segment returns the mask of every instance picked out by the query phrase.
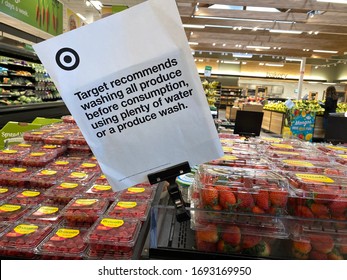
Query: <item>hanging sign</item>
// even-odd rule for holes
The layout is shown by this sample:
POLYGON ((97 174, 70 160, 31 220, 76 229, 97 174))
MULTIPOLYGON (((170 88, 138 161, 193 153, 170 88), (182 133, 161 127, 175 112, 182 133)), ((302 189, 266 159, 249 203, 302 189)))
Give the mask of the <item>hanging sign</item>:
POLYGON ((54 81, 63 99, 97 159, 113 190, 120 190, 147 180, 147 174, 162 170, 186 161, 192 166, 223 156, 223 152, 195 64, 185 34, 175 0, 150 0, 143 3, 33 46, 35 50, 54 81))

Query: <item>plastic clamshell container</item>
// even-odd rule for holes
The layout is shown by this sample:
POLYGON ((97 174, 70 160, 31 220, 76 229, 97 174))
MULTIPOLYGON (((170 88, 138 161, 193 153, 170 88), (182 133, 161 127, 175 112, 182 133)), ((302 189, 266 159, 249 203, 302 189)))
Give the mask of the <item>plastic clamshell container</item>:
POLYGON ((135 219, 141 221, 145 221, 148 217, 149 211, 151 206, 149 202, 143 201, 136 201, 124 200, 116 199, 111 205, 108 209, 105 215, 116 218, 128 218, 135 219))
POLYGON ((0 203, 0 222, 14 222, 18 220, 24 216, 26 214, 27 214, 30 209, 30 206, 21 204, 13 204, 5 202, 0 203))
POLYGON ((97 175, 97 173, 93 172, 91 172, 79 171, 75 169, 66 174, 65 178, 64 176, 64 180, 71 182, 75 182, 77 183, 86 185, 91 183, 91 182, 97 175))
POLYGON ((95 184, 104 185, 110 185, 105 175, 104 174, 100 174, 102 175, 98 176, 94 182, 95 184))
POLYGON ((86 251, 88 244, 84 240, 87 230, 85 229, 69 227, 59 226, 54 229, 52 233, 48 235, 38 247, 38 252, 42 257, 44 259, 83 259, 84 252, 86 251))
POLYGON ((280 161, 284 159, 291 160, 304 160, 309 161, 326 162, 330 162, 331 158, 322 152, 316 152, 310 151, 312 152, 308 153, 304 150, 300 149, 299 151, 294 151, 274 150, 268 150, 265 154, 266 157, 273 161, 273 160, 280 161))
POLYGON ((30 143, 34 143, 43 142, 43 137, 49 134, 51 131, 33 130, 32 131, 28 131, 23 133, 23 139, 28 142, 30 143))
POLYGON ((72 134, 74 135, 70 135, 68 139, 69 141, 69 145, 88 145, 86 140, 82 134, 72 134))
POLYGON ((340 223, 345 227, 332 229, 331 227, 325 228, 326 222, 322 222, 320 226, 313 226, 306 222, 307 223, 301 223, 302 227, 296 227, 297 231, 292 233, 289 243, 288 250, 288 257, 293 259, 308 260, 347 260, 347 223, 340 223))
POLYGON ((0 164, 9 165, 14 165, 18 164, 18 160, 30 151, 24 150, 7 149, 5 150, 0 150, 0 164))
POLYGON ((123 200, 126 199, 126 200, 141 201, 147 200, 148 201, 152 201, 154 198, 156 188, 155 186, 140 184, 135 185, 135 186, 128 188, 124 190, 119 193, 119 199, 123 200))
POLYGON ((18 189, 5 186, 0 186, 0 202, 2 202, 8 199, 17 194, 20 190, 18 190, 18 189))
POLYGON ((105 199, 97 198, 91 198, 79 197, 71 200, 68 204, 63 210, 62 215, 65 219, 65 224, 69 226, 78 227, 89 227, 103 214, 104 214, 109 205, 109 201, 105 199))
POLYGON ((29 181, 30 186, 34 188, 47 189, 53 186, 59 182, 65 174, 67 172, 61 171, 63 170, 45 169, 41 169, 32 175, 29 181))
POLYGON ((334 154, 332 155, 341 154, 347 154, 347 148, 346 146, 338 145, 320 144, 321 145, 317 145, 317 148, 322 151, 328 154, 334 154))
POLYGON ((347 168, 333 163, 329 161, 328 162, 316 161, 303 160, 289 159, 283 159, 275 162, 274 165, 275 167, 280 169, 283 171, 301 172, 315 174, 324 174, 336 176, 343 176, 347 175, 347 168))
POLYGON ((67 146, 68 152, 69 154, 76 155, 90 155, 92 152, 89 146, 87 145, 80 145, 70 144, 67 146))
POLYGON ((43 167, 50 162, 54 160, 57 156, 56 154, 52 153, 42 150, 37 150, 33 151, 21 158, 21 160, 19 162, 20 165, 30 167, 43 167))
POLYGON ((67 157, 64 156, 56 158, 53 162, 51 162, 45 166, 46 168, 56 170, 61 170, 65 172, 71 171, 72 170, 79 164, 78 161, 71 159, 71 157, 67 157))
POLYGON ((127 256, 132 255, 134 247, 138 238, 139 233, 141 226, 141 222, 137 220, 116 218, 110 217, 105 215, 99 218, 97 222, 91 227, 86 236, 85 242, 89 244, 91 249, 95 256, 102 257, 108 257, 112 256, 119 257, 123 255, 127 256))
POLYGON ((86 186, 83 185, 76 182, 73 182, 63 181, 48 189, 44 194, 46 197, 59 204, 67 204, 73 198, 80 195, 81 194, 85 191, 86 187, 86 186))
POLYGON ((56 132, 51 134, 50 134, 43 137, 43 141, 45 144, 62 145, 67 145, 68 141, 68 135, 61 133, 56 132))
POLYGON ((347 166, 347 154, 337 154, 334 159, 334 160, 340 164, 347 166))
POLYGON ((30 169, 25 167, 10 167, 3 170, 0 175, 0 185, 12 186, 21 187, 27 187, 29 183, 30 178, 33 172, 34 171, 30 169))
POLYGON ((28 221, 33 222, 38 221, 44 223, 58 224, 62 219, 61 211, 65 207, 61 205, 42 202, 42 203, 33 208, 24 218, 25 221, 28 221))
POLYGON ((218 159, 210 161, 208 164, 219 165, 223 165, 227 166, 244 168, 265 169, 270 169, 271 165, 269 161, 263 158, 242 158, 242 156, 234 154, 225 154, 224 156, 218 159))
POLYGON ((92 184, 92 186, 87 189, 83 195, 84 196, 91 198, 102 198, 107 199, 110 201, 115 201, 115 200, 118 196, 120 192, 114 192, 109 184, 103 185, 105 184, 92 184))
POLYGON ((40 145, 39 150, 44 151, 48 153, 53 153, 57 156, 61 156, 62 155, 66 152, 67 148, 65 145, 57 145, 49 144, 45 144, 41 146, 40 145))
POLYGON ((75 171, 80 172, 84 172, 89 173, 93 172, 94 173, 100 173, 101 171, 101 169, 98 163, 99 162, 93 161, 84 161, 75 168, 75 171))
POLYGON ((286 214, 286 209, 289 192, 288 182, 282 175, 270 170, 245 169, 222 166, 204 165, 200 165, 198 172, 196 174, 195 181, 192 187, 191 199, 198 208, 205 209, 213 209, 218 211, 255 213, 260 214, 266 213, 274 215, 281 215, 286 214))
POLYGON ((248 255, 254 257, 274 257, 281 252, 277 252, 278 243, 283 239, 287 239, 289 235, 281 219, 276 219, 270 216, 239 214, 227 213, 228 217, 221 221, 213 220, 214 213, 210 211, 191 209, 192 216, 191 225, 191 229, 195 231, 196 250, 200 251, 214 253, 248 255), (200 219, 202 217, 210 217, 210 220, 200 219))
POLYGON ((32 143, 28 143, 24 141, 24 142, 18 144, 12 145, 11 144, 10 149, 20 151, 24 151, 28 152, 37 147, 36 146, 36 145, 32 143))
POLYGON ((7 202, 13 204, 20 204, 32 206, 35 206, 39 204, 45 200, 46 198, 44 194, 41 190, 35 189, 25 189, 20 191, 9 199, 8 198, 7 202))
POLYGON ((294 193, 288 200, 288 206, 287 208, 290 214, 299 217, 324 219, 343 220, 341 221, 347 220, 347 177, 340 177, 318 174, 287 172, 287 178, 289 179, 290 187, 294 193))
POLYGON ((42 223, 38 221, 34 222, 23 221, 19 221, 5 230, 0 237, 0 252, 7 257, 14 257, 33 258, 36 252, 36 248, 40 243, 52 230, 52 224, 46 223, 42 223))

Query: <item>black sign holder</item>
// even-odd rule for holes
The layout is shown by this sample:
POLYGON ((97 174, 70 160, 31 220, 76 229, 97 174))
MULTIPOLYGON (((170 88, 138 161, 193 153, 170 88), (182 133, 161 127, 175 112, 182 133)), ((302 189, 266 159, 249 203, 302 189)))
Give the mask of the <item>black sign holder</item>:
POLYGON ((190 220, 190 214, 185 207, 186 205, 176 182, 176 177, 185 173, 191 172, 190 166, 188 162, 181 163, 154 173, 149 174, 147 175, 148 179, 151 184, 160 183, 158 182, 166 181, 169 183, 168 190, 169 195, 177 210, 176 214, 176 218, 178 222, 182 222, 190 220))

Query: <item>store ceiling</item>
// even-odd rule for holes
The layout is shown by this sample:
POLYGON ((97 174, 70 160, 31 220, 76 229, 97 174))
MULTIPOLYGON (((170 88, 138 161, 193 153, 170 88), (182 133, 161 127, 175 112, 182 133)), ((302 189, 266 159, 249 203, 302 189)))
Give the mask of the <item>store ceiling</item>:
MULTIPOLYGON (((221 59, 234 59, 235 54, 246 54, 257 60, 283 60, 287 57, 305 58, 313 64, 325 64, 332 61, 343 63, 347 62, 347 4, 340 4, 310 0, 204 0, 200 1, 188 0, 176 0, 182 21, 185 26, 186 33, 196 57, 201 57, 221 59), (331 51, 329 52, 316 52, 318 51, 331 51), (223 5, 218 7, 214 4, 223 5)), ((86 5, 85 0, 61 0, 65 5, 76 13, 79 13, 88 18, 100 19, 102 15, 94 8, 86 5)), ((141 3, 145 0, 100 0, 104 6, 115 5, 125 5, 130 7, 141 3)))

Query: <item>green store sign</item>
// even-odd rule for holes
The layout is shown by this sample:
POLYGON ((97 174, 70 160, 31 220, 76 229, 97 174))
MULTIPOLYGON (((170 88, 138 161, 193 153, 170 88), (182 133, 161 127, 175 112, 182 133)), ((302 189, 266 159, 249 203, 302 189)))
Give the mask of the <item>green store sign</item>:
POLYGON ((48 33, 54 35, 60 35, 63 31, 63 5, 57 0, 0 0, 0 12, 1 12, 19 20, 48 33))

